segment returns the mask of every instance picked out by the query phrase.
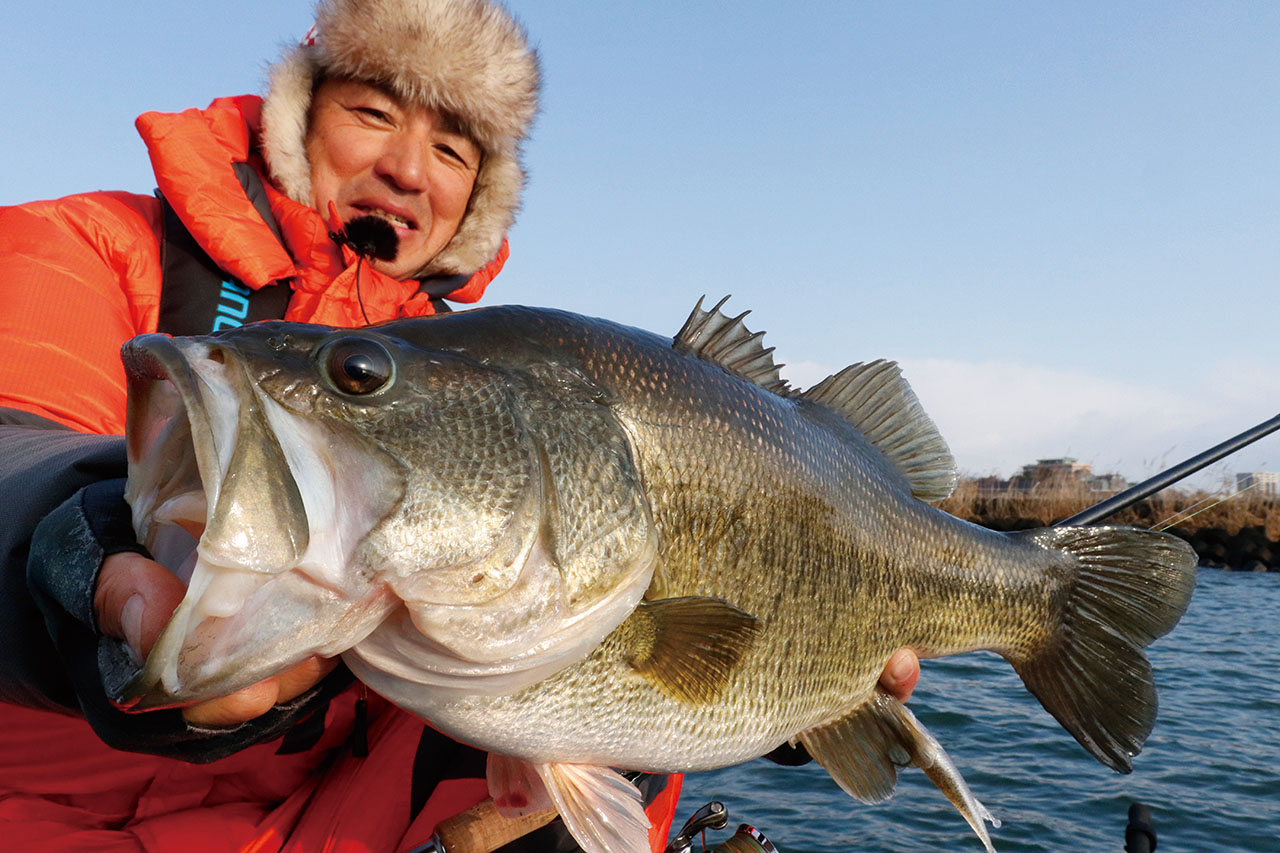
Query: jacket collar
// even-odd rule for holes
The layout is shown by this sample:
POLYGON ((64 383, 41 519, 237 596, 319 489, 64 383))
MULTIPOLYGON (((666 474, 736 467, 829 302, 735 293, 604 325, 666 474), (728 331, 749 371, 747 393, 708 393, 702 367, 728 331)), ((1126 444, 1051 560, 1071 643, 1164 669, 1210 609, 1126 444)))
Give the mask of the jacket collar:
MULTIPOLYGON (((190 109, 177 113, 148 112, 139 117, 135 124, 148 149, 158 187, 198 243, 224 270, 254 289, 269 283, 298 275, 294 262, 249 201, 230 164, 247 161, 262 175, 263 167, 257 146, 261 99, 252 96, 216 99, 206 110, 190 109)), ((293 242, 282 222, 286 244, 293 242)), ((268 185, 268 195, 282 196, 268 185)), ((280 205, 272 198, 273 211, 280 205)))

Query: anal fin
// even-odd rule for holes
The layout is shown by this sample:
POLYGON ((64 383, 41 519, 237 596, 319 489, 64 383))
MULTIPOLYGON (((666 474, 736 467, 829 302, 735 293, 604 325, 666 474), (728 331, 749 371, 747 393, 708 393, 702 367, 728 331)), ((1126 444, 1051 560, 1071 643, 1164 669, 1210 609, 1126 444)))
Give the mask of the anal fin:
POLYGON ((798 739, 815 759, 848 794, 864 802, 875 803, 888 799, 896 785, 898 767, 919 766, 956 807, 978 836, 989 853, 994 853, 984 820, 998 828, 999 822, 973 796, 964 780, 939 743, 903 704, 877 688, 872 698, 845 717, 831 724, 802 733, 798 739))
POLYGON ((702 705, 714 701, 727 685, 738 662, 750 648, 764 624, 761 620, 720 599, 701 597, 677 597, 642 603, 627 621, 631 647, 630 663, 633 669, 661 690, 680 701, 702 705))

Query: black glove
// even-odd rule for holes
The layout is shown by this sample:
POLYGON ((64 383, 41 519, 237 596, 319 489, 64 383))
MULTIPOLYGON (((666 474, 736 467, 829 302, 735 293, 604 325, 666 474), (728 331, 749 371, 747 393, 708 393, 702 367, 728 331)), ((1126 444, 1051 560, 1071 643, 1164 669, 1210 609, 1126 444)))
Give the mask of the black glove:
MULTIPOLYGON (((0 700, 36 708, 65 712, 78 709, 77 700, 46 627, 46 621, 28 581, 27 566, 35 530, 40 523, 86 485, 123 477, 127 471, 124 437, 81 434, 29 413, 0 408, 0 650, 0 700)), ((97 567, 90 566, 85 576, 62 575, 63 589, 53 590, 57 583, 41 585, 62 599, 76 616, 92 624, 91 592, 97 567)))
POLYGON ((137 542, 132 522, 131 508, 123 497, 127 479, 122 478, 95 482, 81 490, 81 508, 90 531, 104 557, 121 552, 134 552, 150 558, 150 554, 144 546, 137 542))
POLYGON ((135 714, 123 712, 109 699, 109 690, 128 681, 138 668, 122 640, 98 635, 92 600, 98 572, 105 556, 123 551, 147 552, 134 539, 127 506, 123 501, 123 479, 95 482, 79 491, 41 521, 32 539, 28 568, 28 581, 80 710, 104 742, 118 749, 156 754, 202 763, 222 758, 251 745, 281 737, 298 721, 319 710, 350 681, 350 676, 329 677, 299 698, 277 706, 256 719, 231 727, 208 727, 189 724, 176 708, 135 714))
MULTIPOLYGON (((146 549, 136 541, 131 521, 130 509, 123 496, 126 480, 121 478, 94 482, 83 488, 51 513, 39 524, 32 538, 31 553, 28 562, 28 580, 38 601, 50 598, 65 612, 90 629, 96 629, 93 601, 98 571, 106 556, 125 551, 133 551, 149 557, 146 549)), ((49 610, 42 606, 47 619, 49 610)))

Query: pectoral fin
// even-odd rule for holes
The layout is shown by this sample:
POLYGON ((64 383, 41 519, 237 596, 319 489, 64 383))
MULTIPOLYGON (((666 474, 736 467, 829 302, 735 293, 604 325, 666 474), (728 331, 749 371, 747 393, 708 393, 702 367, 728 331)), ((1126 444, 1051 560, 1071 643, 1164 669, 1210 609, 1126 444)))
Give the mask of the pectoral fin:
MULTIPOLYGON (((521 762, 517 759, 505 758, 504 762, 524 764, 524 769, 515 774, 525 776, 532 771, 541 781, 540 786, 549 797, 571 835, 585 853, 632 853, 649 849, 649 820, 643 809, 641 794, 634 784, 609 768, 586 765, 556 763, 532 764, 521 762)), ((490 763, 489 777, 491 794, 497 802, 497 794, 494 790, 494 765, 490 763)))
POLYGON ((641 603, 626 624, 631 632, 631 666, 658 688, 679 701, 702 704, 714 701, 727 685, 739 660, 751 647, 763 624, 761 620, 719 599, 700 597, 681 597, 641 603))
POLYGON ((799 739, 816 761, 827 770, 844 791, 861 801, 873 803, 887 799, 896 787, 897 768, 912 765, 920 767, 957 808, 978 836, 989 853, 995 853, 983 821, 988 821, 998 828, 1000 824, 973 796, 964 780, 941 746, 905 706, 878 689, 871 699, 840 720, 823 727, 802 733, 799 739))
POLYGON ((533 765, 528 762, 512 757, 489 752, 486 761, 486 774, 488 789, 495 806, 504 817, 514 818, 555 807, 551 798, 533 765))
POLYGON ((512 757, 489 753, 486 772, 490 795, 500 814, 506 817, 515 818, 548 808, 554 808, 584 853, 630 853, 649 849, 650 822, 644 811, 640 792, 631 782, 609 768, 586 765, 554 763, 536 764, 512 757))

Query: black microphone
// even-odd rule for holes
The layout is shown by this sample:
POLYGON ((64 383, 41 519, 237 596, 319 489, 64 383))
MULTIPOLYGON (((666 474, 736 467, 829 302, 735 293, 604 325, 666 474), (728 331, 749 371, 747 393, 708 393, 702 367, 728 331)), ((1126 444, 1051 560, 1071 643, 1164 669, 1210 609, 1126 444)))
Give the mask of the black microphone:
POLYGON ((364 215, 351 219, 342 230, 330 232, 329 236, 336 244, 349 246, 357 255, 381 261, 393 261, 397 256, 399 239, 393 226, 384 219, 374 215, 364 215))
POLYGON ((384 261, 394 261, 398 252, 399 239, 393 226, 384 219, 373 215, 363 215, 354 218, 341 229, 329 233, 329 237, 337 244, 349 246, 358 256, 356 276, 356 294, 360 309, 366 325, 371 324, 363 300, 360 271, 363 259, 368 258, 384 261))

